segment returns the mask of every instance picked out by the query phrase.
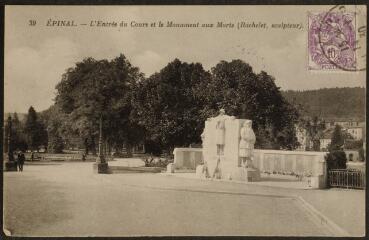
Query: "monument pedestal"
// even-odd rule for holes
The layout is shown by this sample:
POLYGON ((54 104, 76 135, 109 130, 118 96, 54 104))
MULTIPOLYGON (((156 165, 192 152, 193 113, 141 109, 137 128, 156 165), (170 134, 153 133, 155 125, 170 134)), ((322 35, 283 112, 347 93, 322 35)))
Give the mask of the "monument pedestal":
POLYGON ((233 172, 232 176, 232 180, 242 181, 249 182, 256 182, 261 180, 261 177, 259 169, 253 168, 237 167, 235 171, 233 172))
POLYGON ((205 176, 203 172, 204 166, 205 165, 198 165, 196 168, 196 177, 200 178, 204 178, 204 176, 205 176))
POLYGON ((169 163, 167 166, 167 173, 174 173, 175 172, 175 168, 174 163, 169 163))
POLYGON ((8 171, 17 171, 17 162, 13 161, 6 161, 5 164, 5 169, 3 170, 8 171))
POLYGON ((110 173, 109 172, 108 163, 104 162, 105 163, 94 163, 93 165, 93 169, 95 173, 104 174, 110 173))

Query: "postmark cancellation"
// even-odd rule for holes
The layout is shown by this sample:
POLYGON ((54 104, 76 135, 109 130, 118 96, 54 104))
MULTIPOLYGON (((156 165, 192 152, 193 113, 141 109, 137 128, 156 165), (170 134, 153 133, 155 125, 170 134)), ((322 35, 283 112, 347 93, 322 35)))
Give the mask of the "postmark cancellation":
POLYGON ((345 71, 355 71, 357 67, 356 52, 355 54, 356 46, 355 12, 337 12, 329 11, 327 12, 309 12, 308 15, 308 59, 308 70, 345 71))

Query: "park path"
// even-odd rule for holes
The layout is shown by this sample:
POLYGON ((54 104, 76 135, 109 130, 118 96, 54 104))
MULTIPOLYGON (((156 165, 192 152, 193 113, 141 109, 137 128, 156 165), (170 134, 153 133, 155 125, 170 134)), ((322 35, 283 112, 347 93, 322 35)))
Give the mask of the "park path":
POLYGON ((101 175, 92 173, 92 163, 76 163, 24 166, 26 167, 23 173, 10 172, 4 173, 4 199, 5 225, 14 235, 21 236, 131 236, 152 235, 156 236, 171 235, 229 235, 266 236, 270 235, 281 236, 323 236, 333 234, 315 222, 296 199, 282 196, 280 190, 249 185, 184 179, 156 174, 119 174, 101 175))

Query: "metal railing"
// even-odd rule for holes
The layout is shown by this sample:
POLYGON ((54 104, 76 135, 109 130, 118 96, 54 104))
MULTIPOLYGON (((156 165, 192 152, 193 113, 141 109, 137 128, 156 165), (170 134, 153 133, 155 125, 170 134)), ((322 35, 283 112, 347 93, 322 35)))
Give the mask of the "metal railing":
POLYGON ((366 180, 365 171, 352 169, 333 169, 328 171, 328 182, 330 187, 352 188, 357 189, 365 189, 366 185, 366 180))

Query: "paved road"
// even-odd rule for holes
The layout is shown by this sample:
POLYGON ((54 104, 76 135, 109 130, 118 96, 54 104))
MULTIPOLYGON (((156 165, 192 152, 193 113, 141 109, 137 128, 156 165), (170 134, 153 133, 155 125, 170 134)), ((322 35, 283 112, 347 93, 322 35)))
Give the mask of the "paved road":
POLYGON ((262 235, 289 236, 323 236, 332 234, 316 223, 296 199, 273 194, 261 193, 256 189, 246 185, 184 179, 156 174, 119 174, 101 175, 92 173, 92 163, 80 163, 76 162, 40 165, 26 165, 23 173, 13 172, 4 172, 4 201, 5 227, 17 236, 130 236, 153 235, 157 236, 168 235, 237 235, 258 236, 262 235))

